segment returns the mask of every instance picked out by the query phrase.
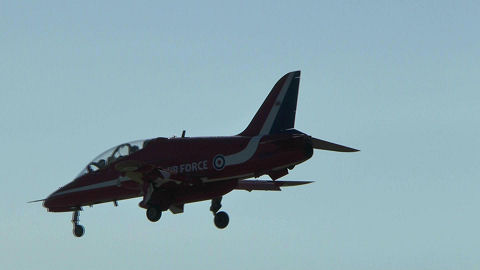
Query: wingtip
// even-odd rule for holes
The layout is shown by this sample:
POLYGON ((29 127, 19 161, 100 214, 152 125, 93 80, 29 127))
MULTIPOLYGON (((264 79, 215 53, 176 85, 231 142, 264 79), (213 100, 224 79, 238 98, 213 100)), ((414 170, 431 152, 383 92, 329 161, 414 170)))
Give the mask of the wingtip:
POLYGON ((275 181, 275 183, 279 185, 284 187, 293 186, 303 185, 307 184, 314 183, 314 181, 283 181, 279 180, 281 181, 275 181))

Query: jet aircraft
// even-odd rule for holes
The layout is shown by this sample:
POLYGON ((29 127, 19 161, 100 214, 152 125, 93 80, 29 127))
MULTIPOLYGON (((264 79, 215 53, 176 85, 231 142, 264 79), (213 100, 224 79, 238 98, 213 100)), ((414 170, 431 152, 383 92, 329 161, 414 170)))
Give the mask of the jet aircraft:
POLYGON ((311 183, 311 181, 278 181, 297 165, 312 157, 314 149, 318 149, 343 152, 354 152, 359 150, 314 138, 294 128, 300 75, 300 71, 294 71, 286 74, 276 83, 247 127, 240 133, 234 136, 216 137, 186 137, 184 131, 181 137, 166 138, 162 137, 125 143, 105 151, 90 162, 73 181, 60 188, 43 200, 43 205, 50 212, 72 212, 73 234, 80 238, 84 233, 84 227, 79 224, 79 213, 83 207, 101 203, 112 202, 117 206, 117 201, 138 197, 143 197, 138 206, 145 209, 148 220, 155 222, 159 220, 163 212, 169 210, 174 214, 183 213, 185 204, 211 199, 210 211, 214 214, 214 225, 223 230, 229 223, 228 213, 220 211, 222 197, 233 190, 270 190, 279 191, 281 187, 286 187, 311 183), (257 178, 267 174, 272 180, 247 180, 251 178, 257 178))

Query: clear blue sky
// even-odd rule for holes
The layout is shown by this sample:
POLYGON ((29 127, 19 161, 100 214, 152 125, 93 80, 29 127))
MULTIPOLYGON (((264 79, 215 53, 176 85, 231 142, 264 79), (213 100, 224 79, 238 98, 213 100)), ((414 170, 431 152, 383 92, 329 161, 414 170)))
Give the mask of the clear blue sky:
POLYGON ((379 269, 480 269, 479 171, 480 129, 480 45, 479 24, 480 4, 476 1, 384 1, 364 3, 360 1, 237 1, 152 2, 108 1, 0 1, 0 139, 1 143, 0 264, 2 269, 123 269, 142 268, 165 269, 379 269), (213 225, 208 202, 187 205, 183 215, 166 213, 158 223, 151 224, 137 205, 140 199, 121 201, 118 209, 109 204, 86 208, 79 217, 87 232, 82 239, 73 238, 69 214, 48 213, 40 204, 25 204, 30 200, 42 198, 72 179, 90 159, 111 146, 136 139, 177 135, 185 128, 189 136, 236 134, 246 126, 277 79, 286 72, 302 69, 296 127, 311 135, 363 150, 352 154, 318 151, 310 161, 298 166, 284 180, 316 180, 315 184, 276 192, 254 192, 234 191, 225 197, 223 204, 231 219, 228 229, 219 232, 213 225))

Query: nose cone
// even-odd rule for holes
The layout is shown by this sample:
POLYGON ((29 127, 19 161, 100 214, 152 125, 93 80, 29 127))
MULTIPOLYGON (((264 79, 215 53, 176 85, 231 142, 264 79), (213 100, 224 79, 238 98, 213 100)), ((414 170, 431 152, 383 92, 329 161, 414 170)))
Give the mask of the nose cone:
POLYGON ((47 208, 47 210, 53 206, 53 199, 52 197, 53 193, 45 199, 43 203, 43 207, 47 208))
POLYGON ((57 192, 55 192, 50 195, 44 200, 43 205, 48 211, 52 211, 50 210, 56 207, 54 206, 59 206, 57 200, 55 198, 55 193, 57 192))
POLYGON ((60 190, 57 190, 57 191, 53 193, 44 200, 43 205, 50 212, 61 212, 72 211, 72 207, 69 204, 65 197, 66 196, 59 196, 59 194, 60 190))

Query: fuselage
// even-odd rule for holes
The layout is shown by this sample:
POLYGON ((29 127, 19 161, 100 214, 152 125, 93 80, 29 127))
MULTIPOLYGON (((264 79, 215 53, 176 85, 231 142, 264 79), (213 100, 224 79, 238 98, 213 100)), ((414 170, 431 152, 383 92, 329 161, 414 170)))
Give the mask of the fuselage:
POLYGON ((159 195, 155 199, 157 204, 163 205, 181 204, 210 199, 223 195, 233 190, 238 180, 260 176, 266 174, 283 176, 290 169, 294 166, 309 159, 313 153, 312 145, 309 136, 304 134, 275 134, 249 137, 245 136, 215 137, 157 138, 146 141, 142 149, 117 159, 113 159, 105 166, 96 170, 89 171, 70 182, 53 193, 45 200, 44 205, 50 211, 55 212, 72 211, 83 206, 132 198, 142 196, 142 186, 136 181, 117 169, 115 165, 119 162, 132 161, 144 163, 170 173, 172 179, 182 179, 178 182, 164 184, 170 185, 169 192, 163 196, 160 188, 159 195))

